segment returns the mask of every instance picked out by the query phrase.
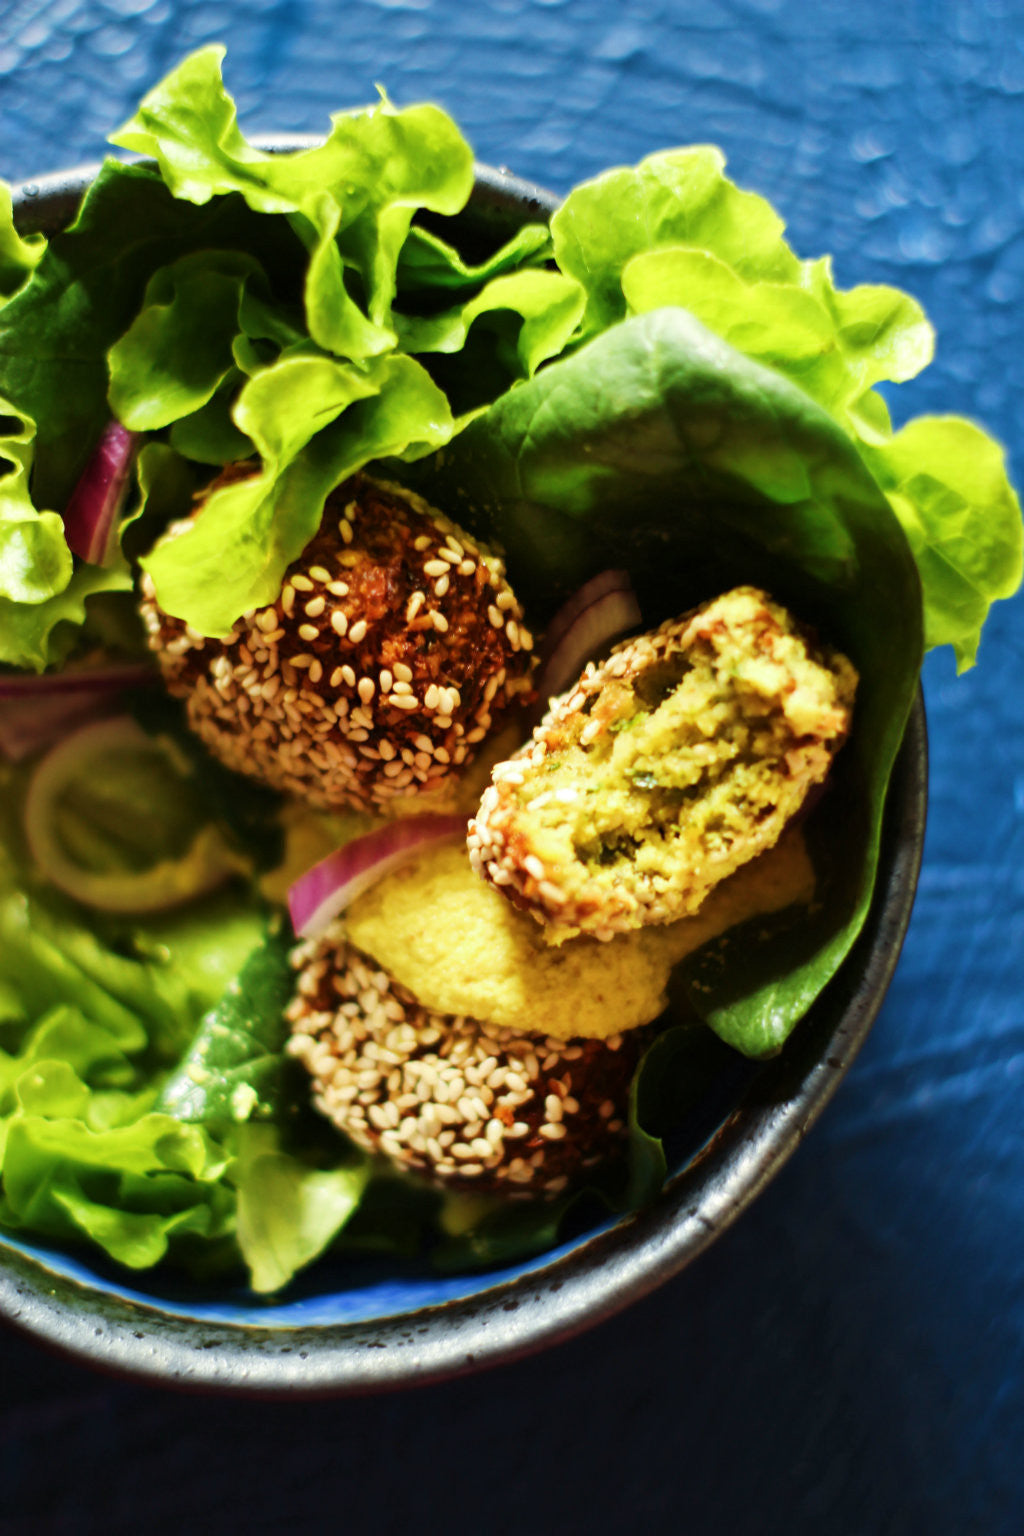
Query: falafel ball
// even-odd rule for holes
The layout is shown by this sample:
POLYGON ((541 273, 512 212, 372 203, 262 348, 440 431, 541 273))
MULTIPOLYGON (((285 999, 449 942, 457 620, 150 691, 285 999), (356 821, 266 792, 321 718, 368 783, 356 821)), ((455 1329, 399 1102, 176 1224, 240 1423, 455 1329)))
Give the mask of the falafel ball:
POLYGON ((336 922, 322 937, 299 946, 293 958, 300 975, 288 1015, 292 1030, 288 1050, 311 1072, 315 1106, 361 1148, 387 1156, 400 1170, 416 1173, 441 1187, 520 1199, 553 1199, 625 1149, 629 1084, 649 1031, 637 1030, 599 1040, 561 1040, 493 1027, 472 1019, 436 1013, 418 1003, 411 993, 346 941, 343 925, 336 922))
POLYGON ((652 632, 617 645, 604 663, 589 663, 577 685, 552 704, 525 747, 496 768, 467 835, 472 866, 544 925, 545 938, 556 944, 583 932, 602 939, 646 925, 667 923, 697 911, 711 889, 740 866, 774 845, 813 787, 822 781, 849 730, 857 673, 845 656, 817 645, 785 610, 755 588, 741 586, 652 632))
MULTIPOLYGON (((189 724, 224 764, 324 810, 350 808, 377 814, 399 814, 426 793, 433 807, 444 808, 459 776, 509 705, 529 694, 533 641, 500 562, 419 497, 396 486, 358 474, 328 496, 319 530, 300 557, 287 568, 277 601, 243 616, 225 639, 206 638, 160 609, 151 578, 143 576, 141 613, 169 692, 185 700, 189 724)), ((251 465, 235 465, 215 480, 211 490, 255 472, 251 465)))

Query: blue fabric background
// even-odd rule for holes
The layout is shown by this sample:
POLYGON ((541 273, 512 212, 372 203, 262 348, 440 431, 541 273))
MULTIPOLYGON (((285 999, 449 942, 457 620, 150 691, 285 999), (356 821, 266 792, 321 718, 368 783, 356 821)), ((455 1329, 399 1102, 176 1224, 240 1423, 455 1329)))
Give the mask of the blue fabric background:
MULTIPOLYGON (((1024 1073, 1024 603, 1018 598, 993 615, 977 670, 957 680, 945 655, 925 668, 932 751, 931 816, 918 905, 897 978, 871 1040, 823 1121, 757 1205, 689 1271, 622 1317, 539 1357, 445 1386, 377 1400, 280 1406, 187 1400, 92 1375, 11 1334, 0 1338, 0 1533, 257 1532, 285 1530, 547 1532, 753 1533, 757 1536, 1014 1536, 1024 1528, 1024 1135, 1020 1105, 1024 1073)), ((458 118, 480 157, 563 192, 579 178, 669 144, 711 140, 724 146, 734 177, 775 201, 802 256, 833 250, 840 282, 897 282, 923 299, 940 333, 936 364, 905 392, 906 408, 975 413, 1007 444, 1018 483, 1024 476, 1024 9, 1015 0, 418 0, 0 0, 0 173, 14 181, 101 155, 105 136, 182 53, 213 39, 229 44, 226 74, 248 128, 322 130, 330 110, 368 100, 379 81, 398 102, 434 97, 458 118)))

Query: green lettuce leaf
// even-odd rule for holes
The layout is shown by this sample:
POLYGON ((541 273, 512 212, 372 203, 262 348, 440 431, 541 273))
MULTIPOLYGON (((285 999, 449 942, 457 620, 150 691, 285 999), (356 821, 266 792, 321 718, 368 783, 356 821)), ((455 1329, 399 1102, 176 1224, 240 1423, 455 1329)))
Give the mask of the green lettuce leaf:
MULTIPOLYGON (((0 1219, 6 1227, 62 1239, 90 1238, 112 1258, 133 1268, 148 1267, 165 1257, 173 1241, 185 1235, 220 1236, 231 1228, 234 1200, 222 1180, 228 1163, 223 1152, 199 1127, 181 1125, 169 1116, 146 1112, 124 1124, 90 1124, 93 1095, 66 1061, 32 1062, 3 1095, 9 1110, 2 1120, 3 1193, 0 1202, 0 1219)), ((120 1095, 108 1093, 100 1100, 108 1120, 120 1095)))
POLYGON ((235 370, 233 345, 239 330, 243 294, 251 281, 267 283, 257 260, 241 252, 204 252, 188 254, 155 274, 147 286, 141 310, 128 329, 109 351, 110 386, 109 401, 117 419, 131 430, 148 431, 161 428, 201 410, 235 370))
POLYGON ((286 1034, 285 1009, 293 990, 294 974, 289 962, 290 942, 279 919, 265 930, 257 945, 216 1006, 205 1016, 181 1063, 162 1086, 156 1107, 187 1122, 201 1122, 217 1132, 253 1118, 271 1118, 279 1104, 286 1034))
POLYGON ((503 245, 479 262, 467 261, 459 250, 434 230, 415 225, 411 228, 399 254, 398 271, 398 287, 406 299, 418 292, 431 293, 439 289, 478 290, 494 278, 522 268, 538 266, 553 254, 549 228, 544 224, 528 223, 521 226, 503 245))
POLYGON ((237 1189, 237 1238, 255 1292, 268 1293, 281 1289, 302 1268, 321 1255, 337 1237, 357 1209, 370 1178, 371 1162, 355 1152, 347 1162, 324 1169, 282 1150, 275 1126, 249 1123, 238 1130, 238 1160, 232 1175, 237 1189))
POLYGON ((0 393, 37 425, 32 491, 36 506, 63 508, 109 418, 107 352, 136 319, 152 274, 189 252, 204 248, 258 253, 274 289, 287 290, 303 248, 285 219, 259 218, 237 197, 220 198, 203 208, 176 201, 152 169, 108 161, 102 166, 70 228, 52 237, 30 281, 0 310, 0 393))
POLYGON ((464 206, 473 185, 472 153, 450 117, 430 104, 397 111, 385 100, 366 111, 335 114, 327 141, 314 149, 275 156, 250 145, 238 129, 236 109, 221 80, 222 47, 208 47, 189 57, 144 99, 133 119, 114 135, 111 142, 154 158, 175 196, 200 204, 225 193, 239 193, 255 212, 288 214, 311 254, 304 288, 309 336, 326 349, 352 359, 367 359, 394 348, 390 319, 399 255, 417 208, 451 216, 464 206))
POLYGON ((211 493, 191 528, 158 545, 142 563, 153 579, 161 606, 208 635, 224 635, 241 613, 275 600, 284 572, 318 530, 326 495, 370 459, 389 456, 416 458, 448 441, 455 428, 447 398, 415 359, 397 354, 375 359, 360 367, 303 348, 253 376, 246 384, 234 409, 234 419, 259 448, 263 468, 251 477, 211 493))
POLYGON ((906 530, 921 573, 927 644, 951 643, 961 671, 975 660, 982 623, 993 600, 1010 595, 1020 582, 1020 513, 998 445, 974 424, 951 418, 913 422, 894 438, 885 400, 874 385, 908 381, 932 360, 933 331, 917 301, 896 289, 866 284, 846 291, 836 287, 829 258, 800 262, 784 241, 781 220, 764 200, 737 188, 724 176, 724 161, 718 150, 702 146, 654 155, 635 167, 612 171, 573 191, 551 221, 558 265, 581 281, 589 295, 583 335, 594 333, 628 314, 646 314, 670 305, 685 309, 737 350, 783 373, 826 409, 852 438, 906 530))
POLYGON ((15 227, 11 191, 7 183, 0 179, 0 304, 16 292, 29 277, 41 258, 46 246, 45 238, 39 234, 22 237, 15 227))
POLYGON ((478 293, 455 308, 428 317, 412 317, 397 320, 399 344, 404 351, 415 354, 429 352, 456 353, 464 349, 471 326, 483 317, 506 313, 522 317, 515 343, 515 364, 510 370, 509 384, 522 377, 531 377, 543 363, 560 354, 578 328, 586 300, 580 284, 557 273, 538 269, 528 269, 491 278, 478 293))
POLYGON ((955 417, 923 417, 914 419, 887 441, 862 451, 903 526, 921 574, 925 597, 925 632, 927 645, 952 644, 960 672, 974 663, 983 624, 993 600, 1011 596, 1020 585, 1022 573, 1022 531, 1020 502, 1008 479, 1002 448, 973 422, 955 417))
POLYGON ((65 537, 62 517, 54 511, 38 511, 30 491, 36 444, 36 424, 31 417, 0 396, 0 664, 38 671, 62 659, 65 633, 85 623, 88 600, 101 594, 128 591, 133 583, 126 566, 120 560, 108 567, 75 565, 65 537))

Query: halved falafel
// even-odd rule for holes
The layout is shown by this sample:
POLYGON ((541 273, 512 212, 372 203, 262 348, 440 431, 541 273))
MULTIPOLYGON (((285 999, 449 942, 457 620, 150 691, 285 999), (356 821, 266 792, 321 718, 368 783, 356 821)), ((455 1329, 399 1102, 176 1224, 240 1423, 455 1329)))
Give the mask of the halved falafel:
POLYGON ((773 844, 826 772, 849 730, 857 676, 847 657, 818 645, 786 611, 757 589, 742 586, 651 632, 621 644, 600 664, 589 663, 577 685, 554 702, 526 745, 495 769, 468 834, 472 867, 545 925, 545 937, 555 944, 582 932, 601 939, 650 924, 664 924, 696 911, 714 885, 773 844))

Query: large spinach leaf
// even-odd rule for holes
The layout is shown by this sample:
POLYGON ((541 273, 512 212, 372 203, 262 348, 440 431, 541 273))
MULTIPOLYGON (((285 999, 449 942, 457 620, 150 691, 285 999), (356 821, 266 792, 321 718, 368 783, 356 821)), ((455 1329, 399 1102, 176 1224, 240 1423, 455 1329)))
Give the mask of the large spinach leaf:
POLYGON ((824 409, 782 375, 742 355, 680 309, 664 309, 623 321, 497 401, 429 466, 427 488, 460 520, 505 548, 513 583, 542 616, 568 590, 607 564, 628 565, 639 591, 646 623, 654 623, 738 582, 760 584, 852 657, 861 675, 854 729, 834 776, 831 800, 841 806, 818 864, 826 878, 817 918, 783 946, 750 945, 745 963, 714 975, 693 973, 692 1002, 717 1031, 748 1055, 767 1055, 777 1050, 843 959, 863 924, 873 889, 886 787, 917 684, 922 655, 921 595, 917 570, 899 523, 849 437, 824 409))

